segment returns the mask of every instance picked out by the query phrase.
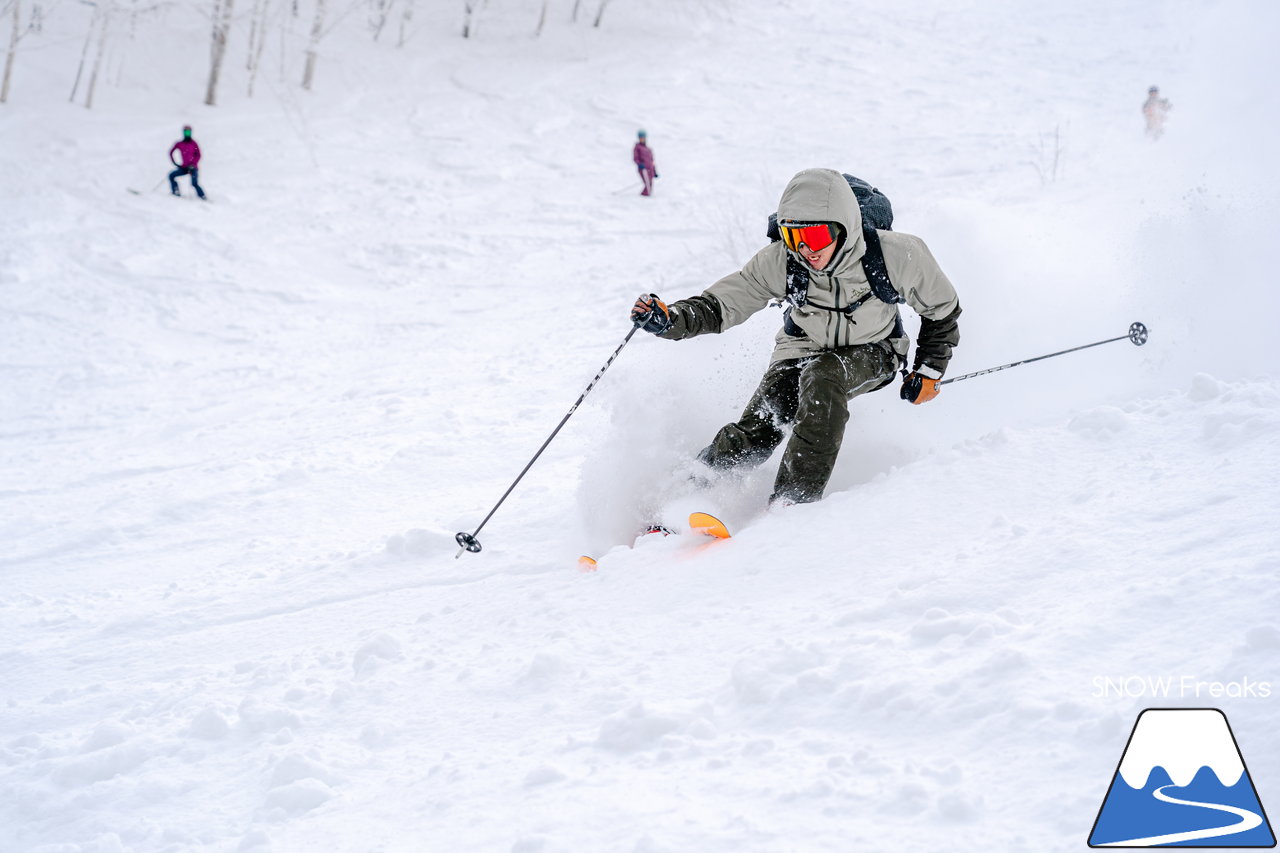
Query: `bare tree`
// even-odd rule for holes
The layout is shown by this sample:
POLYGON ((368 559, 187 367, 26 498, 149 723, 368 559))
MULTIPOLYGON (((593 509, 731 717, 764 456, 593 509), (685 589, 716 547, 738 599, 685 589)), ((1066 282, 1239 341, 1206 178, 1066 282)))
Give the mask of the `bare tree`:
POLYGON ((285 17, 279 30, 280 40, 278 53, 279 59, 278 79, 280 86, 284 85, 287 78, 286 69, 289 56, 289 45, 294 43, 295 26, 297 22, 297 0, 290 0, 290 13, 285 17))
POLYGON ((571 16, 571 23, 575 23, 577 22, 582 0, 574 0, 574 3, 571 16))
POLYGON ((102 3, 95 3, 93 12, 83 47, 77 72, 69 98, 69 102, 74 102, 82 77, 89 49, 102 16, 103 8, 102 3))
POLYGON ((96 85, 105 52, 106 43, 110 27, 110 20, 113 9, 114 0, 102 0, 103 4, 102 17, 99 30, 98 45, 89 82, 84 105, 87 110, 92 108, 96 85))
POLYGON ((324 18, 326 7, 326 0, 316 0, 316 9, 308 47, 306 55, 306 60, 302 87, 309 92, 312 84, 319 42, 324 32, 324 18))
POLYGON ((117 87, 121 87, 124 69, 134 52, 132 46, 137 42, 138 24, 141 13, 145 11, 152 11, 157 7, 151 6, 144 9, 140 6, 142 0, 128 0, 128 41, 130 46, 122 51, 117 51, 113 56, 115 63, 115 71, 111 82, 117 87))
POLYGON ((1041 133, 1038 137, 1038 144, 1031 147, 1035 158, 1027 162, 1038 172, 1042 187, 1058 179, 1065 150, 1065 145, 1061 125, 1055 125, 1052 133, 1041 133))
POLYGON ((253 31, 256 35, 256 40, 251 38, 251 46, 247 62, 249 72, 248 97, 253 97, 254 88, 262 54, 265 46, 267 30, 266 26, 270 0, 255 0, 255 9, 256 19, 254 23, 253 31))
POLYGON ((387 21, 390 12, 394 4, 394 0, 370 0, 372 11, 370 25, 374 33, 373 37, 374 41, 378 41, 387 21))
POLYGON ((470 38, 474 33, 477 21, 476 20, 480 5, 481 0, 464 0, 464 5, 465 13, 462 34, 463 38, 470 38))
POLYGON ((549 2, 549 0, 543 0, 543 2, 540 17, 535 32, 535 37, 540 36, 546 20, 549 2))
POLYGON ((253 67, 255 48, 259 35, 259 28, 260 10, 263 0, 254 0, 250 15, 250 25, 248 49, 246 55, 246 70, 251 71, 253 67))
POLYGON ((221 12, 223 0, 213 0, 214 5, 212 13, 210 17, 211 29, 211 63, 217 56, 218 26, 221 17, 221 12))
POLYGON ((20 38, 20 0, 13 0, 13 8, 12 27, 9 45, 6 57, 2 83, 0 83, 0 103, 7 102, 10 87, 11 77, 18 42, 20 38))
POLYGON ((225 56, 228 33, 230 29, 234 0, 215 0, 211 41, 211 65, 205 104, 212 106, 216 105, 217 90, 222 64, 225 56))
POLYGON ((611 0, 602 0, 598 10, 592 27, 598 28, 601 24, 602 17, 606 8, 610 1, 611 0))
POLYGON ((407 31, 411 23, 413 14, 413 9, 415 0, 404 0, 400 21, 398 47, 403 47, 405 43, 407 31))

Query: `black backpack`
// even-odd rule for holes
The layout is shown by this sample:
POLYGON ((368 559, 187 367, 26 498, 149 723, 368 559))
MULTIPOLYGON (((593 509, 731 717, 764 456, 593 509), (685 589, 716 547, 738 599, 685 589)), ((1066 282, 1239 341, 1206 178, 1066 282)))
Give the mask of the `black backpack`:
MULTIPOLYGON (((894 288, 888 274, 877 230, 892 230, 893 214, 890 201, 882 192, 867 182, 848 174, 843 175, 856 196, 862 217, 862 227, 866 250, 861 260, 871 289, 869 293, 847 306, 837 308, 815 307, 839 312, 849 316, 866 301, 873 296, 888 304, 897 304, 906 301, 894 288)), ((808 268, 788 253, 787 262, 787 302, 792 308, 807 304, 808 268)), ((777 213, 773 212, 768 219, 767 235, 772 242, 781 241, 781 236, 777 223, 777 213)), ((785 326, 789 334, 802 335, 802 331, 790 319, 790 308, 785 316, 785 326)))

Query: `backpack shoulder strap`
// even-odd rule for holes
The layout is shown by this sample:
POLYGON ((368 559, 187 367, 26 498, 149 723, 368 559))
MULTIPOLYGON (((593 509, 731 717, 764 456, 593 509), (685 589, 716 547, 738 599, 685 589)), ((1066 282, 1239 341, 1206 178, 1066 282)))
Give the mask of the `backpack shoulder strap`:
POLYGON ((888 304, 897 304, 905 302, 904 298, 893 286, 887 268, 879 236, 875 228, 864 224, 863 233, 866 249, 861 261, 872 292, 879 300, 888 304))

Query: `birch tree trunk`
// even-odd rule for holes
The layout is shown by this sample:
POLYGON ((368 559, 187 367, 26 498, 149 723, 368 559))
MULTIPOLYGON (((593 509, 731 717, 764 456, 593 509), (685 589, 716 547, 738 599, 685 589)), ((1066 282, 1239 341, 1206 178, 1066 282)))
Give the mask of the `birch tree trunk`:
POLYGON ((280 27, 280 40, 278 54, 279 58, 278 79, 279 85, 283 87, 287 79, 287 70, 289 55, 289 46, 295 43, 293 38, 297 16, 297 0, 291 0, 291 13, 285 18, 280 27))
POLYGON ((74 102, 82 77, 89 49, 95 32, 102 14, 102 3, 97 3, 95 7, 86 36, 72 90, 69 97, 69 102, 74 102))
POLYGON ((535 38, 541 35, 546 20, 549 2, 549 0, 543 0, 543 3, 540 16, 537 27, 535 31, 535 38))
POLYGON ((211 38, 210 45, 211 51, 210 56, 211 64, 216 56, 216 50, 218 23, 221 17, 222 0, 213 0, 214 6, 210 20, 211 28, 210 32, 211 38))
POLYGON ((4 68, 3 79, 0 83, 0 103, 7 102, 10 86, 12 70, 19 38, 20 18, 20 0, 13 0, 13 14, 11 35, 4 68))
POLYGON ((112 78, 113 85, 118 88, 122 85, 123 73, 129 58, 134 52, 133 46, 136 42, 138 18, 139 17, 138 4, 139 0, 130 0, 129 9, 128 40, 129 46, 122 51, 118 52, 114 58, 116 62, 115 72, 112 78))
POLYGON ((316 10, 306 57, 306 61, 302 86, 306 90, 311 90, 319 42, 323 33, 323 26, 326 7, 326 0, 316 0, 316 10))
POLYGON ((407 31, 412 21, 414 0, 404 0, 403 9, 400 21, 398 47, 403 47, 405 43, 407 31))
POLYGON ((113 0, 100 0, 107 4, 103 11, 100 25, 98 47, 89 81, 84 105, 86 109, 92 109, 97 80, 102 63, 108 34, 113 0))
POLYGON ((222 64, 225 56, 228 33, 230 28, 234 0, 217 0, 215 7, 211 48, 211 66, 205 104, 212 106, 216 105, 217 90, 222 64))
POLYGON ((473 27, 473 19, 478 6, 478 0, 465 0, 464 4, 465 10, 465 14, 462 35, 463 38, 470 38, 473 27))
POLYGON ((263 0, 254 0, 254 2, 250 17, 250 28, 248 49, 246 55, 246 62, 245 69, 252 72, 256 45, 259 35, 259 26, 260 8, 263 0))
POLYGON ((248 86, 248 97, 253 97, 255 83, 261 61, 261 57, 265 46, 267 31, 267 16, 270 6, 270 0, 256 0, 260 7, 259 12, 260 20, 256 27, 257 38, 249 57, 248 63, 250 75, 248 86))
POLYGON ((375 7, 376 16, 373 25, 374 32, 373 41, 378 41, 387 21, 390 12, 394 4, 394 0, 376 0, 375 7))

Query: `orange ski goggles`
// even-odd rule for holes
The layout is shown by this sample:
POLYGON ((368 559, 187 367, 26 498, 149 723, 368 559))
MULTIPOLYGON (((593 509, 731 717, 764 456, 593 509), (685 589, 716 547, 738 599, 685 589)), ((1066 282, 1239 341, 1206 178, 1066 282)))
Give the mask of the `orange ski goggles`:
POLYGON ((785 245, 793 251, 798 251, 801 243, 805 244, 810 251, 817 252, 829 247, 838 237, 838 226, 831 223, 798 223, 794 224, 780 224, 779 228, 785 245))

